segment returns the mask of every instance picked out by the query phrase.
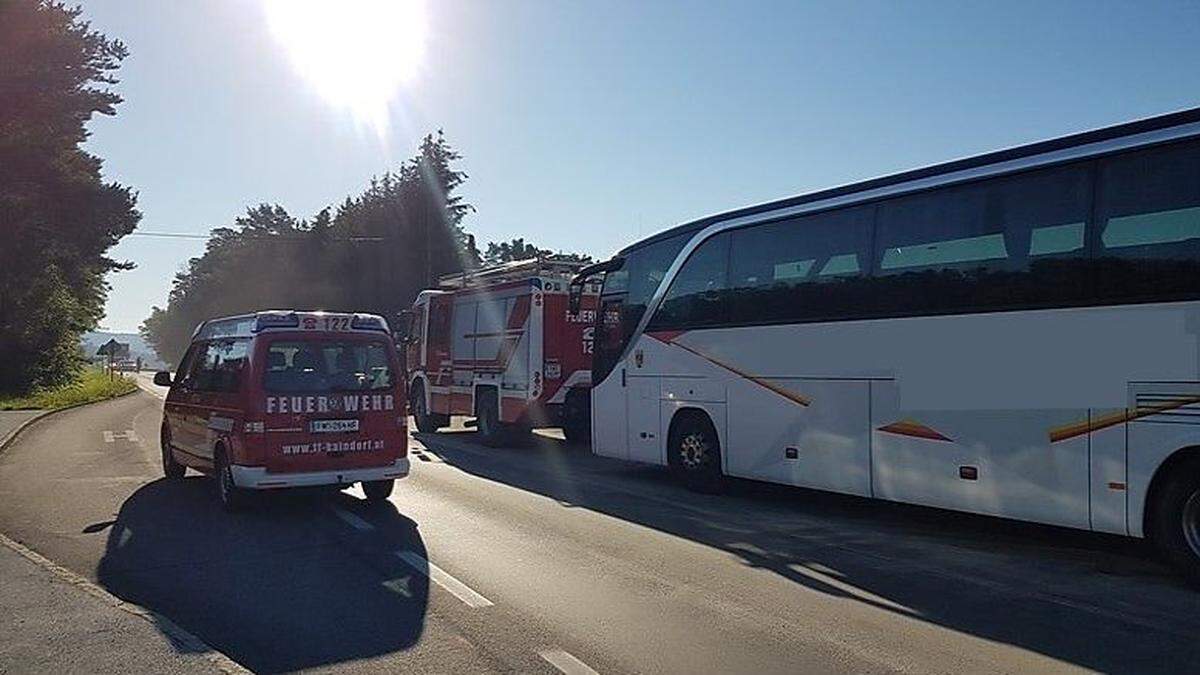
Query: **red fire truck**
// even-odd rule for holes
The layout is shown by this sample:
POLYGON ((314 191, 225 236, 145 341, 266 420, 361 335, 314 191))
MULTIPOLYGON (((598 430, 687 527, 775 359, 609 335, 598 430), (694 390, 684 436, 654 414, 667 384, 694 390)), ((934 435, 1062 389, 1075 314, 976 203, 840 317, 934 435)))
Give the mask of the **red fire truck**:
POLYGON ((586 289, 578 313, 568 311, 568 285, 581 263, 532 259, 441 277, 437 289, 421 291, 414 303, 408 331, 406 355, 411 408, 418 430, 430 433, 449 424, 451 415, 473 416, 484 443, 495 445, 508 440, 515 441, 535 427, 561 426, 568 441, 581 442, 590 439, 590 374, 597 289, 586 289))

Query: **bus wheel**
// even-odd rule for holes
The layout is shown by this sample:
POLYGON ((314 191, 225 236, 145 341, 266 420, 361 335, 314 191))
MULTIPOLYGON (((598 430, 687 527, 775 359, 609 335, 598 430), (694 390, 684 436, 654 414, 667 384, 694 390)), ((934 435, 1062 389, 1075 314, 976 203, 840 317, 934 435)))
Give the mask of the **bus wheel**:
POLYGON ((237 487, 234 482, 231 468, 226 458, 224 449, 219 448, 216 453, 215 464, 215 480, 218 500, 223 510, 227 512, 235 512, 244 507, 247 497, 244 489, 237 487))
POLYGON ((707 417, 701 413, 682 413, 680 419, 672 429, 668 446, 670 468, 675 475, 685 486, 694 491, 706 493, 719 493, 725 488, 725 478, 722 472, 720 446, 715 430, 707 417))
POLYGON ((499 417, 499 402, 496 394, 490 391, 481 397, 477 405, 477 424, 481 439, 484 444, 491 447, 501 446, 504 442, 506 434, 499 417))
POLYGON ((164 474, 168 479, 177 480, 183 478, 186 472, 186 466, 180 463, 175 459, 171 450, 169 428, 164 424, 160 434, 160 441, 162 456, 162 462, 164 474))
POLYGON ((362 488, 369 502, 375 503, 387 500, 393 491, 395 480, 390 480, 367 481, 362 482, 362 488))
POLYGON ((1160 490, 1154 506, 1154 516, 1151 535, 1154 542, 1166 559, 1187 576, 1192 583, 1200 584, 1200 462, 1195 460, 1174 467, 1174 472, 1160 490))
POLYGON ((412 402, 413 414, 418 431, 424 433, 433 433, 437 431, 439 427, 437 416, 432 415, 428 412, 422 385, 416 385, 413 390, 409 400, 412 402))

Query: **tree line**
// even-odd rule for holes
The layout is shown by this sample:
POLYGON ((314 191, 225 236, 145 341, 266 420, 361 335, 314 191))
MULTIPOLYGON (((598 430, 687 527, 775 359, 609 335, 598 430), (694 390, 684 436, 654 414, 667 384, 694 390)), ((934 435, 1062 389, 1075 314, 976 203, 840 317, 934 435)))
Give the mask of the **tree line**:
POLYGON ((95 326, 103 314, 108 288, 105 275, 132 267, 130 263, 110 259, 106 252, 139 223, 135 193, 128 187, 101 179, 102 160, 81 148, 89 133, 84 125, 94 115, 113 115, 122 98, 110 89, 117 82, 114 73, 127 52, 123 43, 105 37, 80 18, 80 10, 47 0, 0 0, 0 283, 0 392, 23 394, 33 389, 58 387, 73 380, 83 360, 79 345, 81 334, 95 326))
MULTIPOLYGON (((101 179, 102 160, 81 148, 89 135, 85 125, 95 115, 114 115, 122 98, 111 90, 127 47, 91 29, 79 10, 57 0, 0 0, 0 267, 0 392, 19 393, 71 382, 84 361, 79 338, 102 319, 109 289, 106 275, 133 268, 132 263, 112 259, 106 254, 122 237, 134 231, 141 218, 132 188, 101 179)), ((153 307, 139 331, 166 362, 177 363, 196 324, 211 317, 271 308, 300 308, 374 312, 391 317, 440 276, 484 264, 558 255, 520 239, 490 243, 482 254, 462 227, 462 219, 474 209, 458 194, 467 176, 458 166, 461 157, 440 132, 424 137, 412 158, 369 182, 362 192, 306 218, 295 217, 279 204, 255 205, 229 225, 212 230, 203 254, 188 261, 174 279, 165 307, 153 307)), ((579 260, 587 257, 569 254, 561 257, 579 260)))

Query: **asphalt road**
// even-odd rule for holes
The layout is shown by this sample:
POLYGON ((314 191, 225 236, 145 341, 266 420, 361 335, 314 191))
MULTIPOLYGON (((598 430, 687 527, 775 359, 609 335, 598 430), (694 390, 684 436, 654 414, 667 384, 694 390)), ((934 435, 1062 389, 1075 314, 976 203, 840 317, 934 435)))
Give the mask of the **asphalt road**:
POLYGON ((198 476, 174 483, 161 479, 157 443, 161 400, 143 393, 66 412, 35 422, 0 458, 0 531, 128 600, 163 614, 248 668, 265 672, 297 670, 456 672, 922 672, 1088 670, 1178 672, 1200 662, 1200 593, 1182 584, 1135 541, 748 483, 723 496, 694 495, 675 486, 662 470, 608 461, 553 438, 539 437, 531 447, 485 449, 466 431, 421 436, 413 441, 413 471, 384 506, 370 509, 359 492, 271 495, 245 514, 225 515, 215 505, 208 480, 198 476))

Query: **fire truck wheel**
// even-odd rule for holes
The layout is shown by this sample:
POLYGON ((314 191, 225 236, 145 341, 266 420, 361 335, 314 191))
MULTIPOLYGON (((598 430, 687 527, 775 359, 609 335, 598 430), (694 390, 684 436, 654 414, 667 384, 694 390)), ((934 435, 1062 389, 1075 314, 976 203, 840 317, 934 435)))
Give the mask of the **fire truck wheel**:
POLYGON ((168 479, 177 480, 182 478, 186 472, 186 466, 176 461, 172 453, 170 443, 170 435, 169 428, 164 424, 161 431, 160 437, 160 441, 162 456, 162 462, 164 474, 168 479))
POLYGON ((671 470, 686 487, 694 491, 705 493, 719 493, 725 489, 725 478, 721 466, 720 444, 714 428, 706 414, 694 411, 682 411, 672 426, 668 446, 668 459, 671 470))
POLYGON ((362 482, 362 488, 369 502, 375 503, 387 500, 393 491, 395 480, 380 480, 378 481, 366 481, 362 482))
POLYGON ((412 402, 413 414, 418 431, 424 433, 435 433, 441 425, 438 416, 432 415, 428 412, 424 394, 423 387, 418 384, 413 389, 410 399, 412 402))
POLYGON ((223 448, 218 447, 215 458, 215 473, 214 478, 216 486, 218 501, 225 512, 236 512, 244 507, 247 496, 244 489, 237 487, 233 479, 232 472, 223 448))
POLYGON ((488 392, 482 396, 477 406, 477 423, 481 439, 484 444, 492 447, 502 445, 505 440, 505 430, 499 419, 499 407, 497 398, 494 392, 488 392))

